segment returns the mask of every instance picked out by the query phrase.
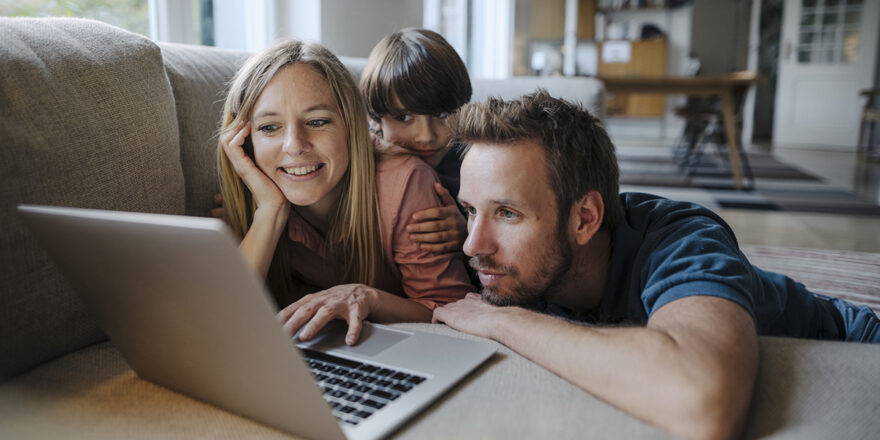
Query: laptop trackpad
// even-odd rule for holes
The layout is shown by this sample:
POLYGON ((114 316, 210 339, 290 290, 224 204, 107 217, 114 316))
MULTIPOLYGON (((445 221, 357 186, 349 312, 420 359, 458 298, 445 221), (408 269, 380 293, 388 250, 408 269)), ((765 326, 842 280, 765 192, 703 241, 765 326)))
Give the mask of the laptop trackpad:
POLYGON ((409 337, 411 333, 384 328, 380 328, 364 323, 358 342, 353 346, 345 345, 345 337, 347 329, 347 323, 342 320, 334 320, 323 329, 311 340, 297 345, 304 348, 316 348, 322 351, 333 350, 352 353, 364 356, 375 356, 409 337))

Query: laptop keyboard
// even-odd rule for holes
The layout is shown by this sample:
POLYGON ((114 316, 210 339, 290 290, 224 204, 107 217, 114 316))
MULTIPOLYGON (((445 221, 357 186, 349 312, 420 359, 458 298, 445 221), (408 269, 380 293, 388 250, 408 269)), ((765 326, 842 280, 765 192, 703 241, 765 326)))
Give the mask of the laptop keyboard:
POLYGON ((308 349, 300 349, 332 409, 335 416, 345 423, 356 425, 426 380, 425 377, 347 359, 308 349))

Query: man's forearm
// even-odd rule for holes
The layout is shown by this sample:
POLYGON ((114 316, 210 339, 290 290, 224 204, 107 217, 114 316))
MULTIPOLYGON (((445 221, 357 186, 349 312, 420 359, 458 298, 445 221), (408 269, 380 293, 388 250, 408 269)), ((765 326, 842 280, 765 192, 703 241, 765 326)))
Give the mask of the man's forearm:
POLYGON ((721 359, 693 349, 687 341, 683 344, 667 332, 644 327, 616 328, 587 327, 518 308, 500 308, 493 321, 491 337, 588 392, 636 417, 679 435, 694 438, 727 437, 736 432, 747 407, 754 373, 748 373, 750 360, 746 359, 745 378, 729 377, 731 365, 720 365, 721 359), (745 390, 730 390, 738 383, 746 382, 745 390))

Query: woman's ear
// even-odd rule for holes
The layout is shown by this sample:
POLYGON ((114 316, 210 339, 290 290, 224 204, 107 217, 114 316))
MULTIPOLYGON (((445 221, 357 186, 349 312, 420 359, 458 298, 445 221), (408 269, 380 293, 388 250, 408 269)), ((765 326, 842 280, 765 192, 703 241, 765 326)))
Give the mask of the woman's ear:
POLYGON ((573 204, 571 215, 572 217, 573 236, 578 245, 583 245, 587 244, 600 228, 604 217, 604 203, 600 194, 598 191, 592 190, 583 196, 573 204))

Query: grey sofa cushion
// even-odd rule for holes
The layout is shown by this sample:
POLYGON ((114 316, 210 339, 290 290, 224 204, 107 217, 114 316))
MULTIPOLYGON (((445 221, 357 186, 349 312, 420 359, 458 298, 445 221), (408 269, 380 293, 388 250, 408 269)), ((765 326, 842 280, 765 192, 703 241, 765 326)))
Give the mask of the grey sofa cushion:
POLYGON ((217 133, 228 82, 249 54, 245 52, 170 43, 159 43, 167 72, 174 94, 180 136, 181 162, 186 184, 186 215, 207 216, 211 208, 213 195, 219 192, 219 179, 216 165, 217 133))
POLYGON ((0 17, 0 175, 4 181, 0 191, 0 340, 0 380, 46 360, 101 340, 103 335, 82 308, 80 302, 20 220, 15 210, 17 204, 28 203, 180 214, 184 213, 184 185, 179 159, 178 132, 173 98, 158 47, 146 38, 96 21, 77 19, 29 19, 0 17))

